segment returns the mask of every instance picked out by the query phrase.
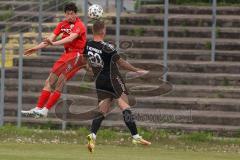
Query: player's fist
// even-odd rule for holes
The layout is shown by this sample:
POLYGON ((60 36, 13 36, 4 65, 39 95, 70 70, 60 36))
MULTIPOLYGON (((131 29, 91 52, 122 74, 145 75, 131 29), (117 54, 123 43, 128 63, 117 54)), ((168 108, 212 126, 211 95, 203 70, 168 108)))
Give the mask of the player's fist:
POLYGON ((47 38, 44 38, 43 42, 46 44, 51 45, 53 45, 53 42, 47 38))
POLYGON ((37 51, 37 49, 33 48, 25 50, 24 55, 28 56, 37 51))
POLYGON ((149 73, 149 71, 145 70, 138 70, 137 72, 139 75, 140 76, 144 75, 149 73))
POLYGON ((147 74, 148 73, 150 72, 146 70, 139 70, 135 72, 129 72, 126 74, 126 78, 128 79, 132 79, 140 77, 147 74))

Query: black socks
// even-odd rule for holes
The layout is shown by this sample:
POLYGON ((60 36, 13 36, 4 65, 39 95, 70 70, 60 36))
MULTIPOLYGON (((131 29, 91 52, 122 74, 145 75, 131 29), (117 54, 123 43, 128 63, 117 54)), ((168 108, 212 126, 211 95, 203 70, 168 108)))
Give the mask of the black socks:
MULTIPOLYGON (((137 135, 138 133, 136 125, 133 114, 132 113, 130 109, 126 109, 121 113, 123 114, 123 118, 126 125, 130 131, 132 135, 133 137, 133 135, 137 135)), ((97 134, 97 132, 99 129, 103 120, 106 118, 103 115, 97 118, 92 121, 91 132, 92 133, 97 134)))
POLYGON ((95 134, 96 135, 98 130, 99 130, 100 127, 102 122, 105 118, 103 115, 97 118, 92 121, 91 132, 95 134))
POLYGON ((133 137, 133 135, 137 135, 138 134, 136 125, 133 114, 132 113, 130 109, 126 109, 122 112, 123 114, 123 118, 126 125, 129 129, 132 135, 133 137))

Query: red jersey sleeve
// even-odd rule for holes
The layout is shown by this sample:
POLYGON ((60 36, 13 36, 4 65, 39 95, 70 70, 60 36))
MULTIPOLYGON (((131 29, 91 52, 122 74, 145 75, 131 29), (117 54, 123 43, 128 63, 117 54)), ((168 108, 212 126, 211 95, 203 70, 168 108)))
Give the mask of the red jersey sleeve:
POLYGON ((61 32, 61 23, 59 23, 54 30, 53 33, 58 36, 61 32))

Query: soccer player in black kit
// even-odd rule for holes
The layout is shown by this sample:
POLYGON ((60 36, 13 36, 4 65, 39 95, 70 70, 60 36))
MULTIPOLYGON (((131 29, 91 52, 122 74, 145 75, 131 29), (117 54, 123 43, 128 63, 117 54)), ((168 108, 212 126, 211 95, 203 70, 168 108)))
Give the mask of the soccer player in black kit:
POLYGON ((135 121, 128 102, 128 92, 122 77, 119 72, 118 67, 119 66, 124 69, 134 72, 139 75, 146 74, 148 71, 142 69, 136 68, 121 58, 113 46, 108 43, 103 41, 106 33, 106 28, 104 22, 99 20, 94 23, 92 28, 93 34, 93 40, 89 40, 86 45, 85 51, 84 53, 88 61, 89 68, 91 69, 94 75, 97 93, 98 99, 99 111, 103 114, 92 121, 91 132, 87 137, 88 143, 88 148, 90 152, 93 152, 95 145, 97 131, 99 130, 100 126, 106 115, 106 114, 111 106, 113 99, 116 99, 117 103, 119 107, 122 111, 124 121, 126 125, 130 131, 132 136, 132 143, 137 144, 150 145, 151 143, 143 139, 138 133, 135 121))

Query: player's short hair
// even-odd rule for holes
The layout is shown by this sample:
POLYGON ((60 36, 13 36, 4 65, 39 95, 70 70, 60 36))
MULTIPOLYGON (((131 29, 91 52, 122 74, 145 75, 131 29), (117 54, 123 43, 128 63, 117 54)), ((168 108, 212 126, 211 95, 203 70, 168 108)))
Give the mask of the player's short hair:
POLYGON ((105 27, 105 22, 101 20, 97 20, 93 25, 92 27, 92 31, 94 35, 98 35, 103 34, 105 27))
POLYGON ((68 11, 72 11, 76 13, 77 13, 78 9, 75 3, 71 2, 67 4, 66 4, 64 8, 64 12, 66 13, 68 11))

